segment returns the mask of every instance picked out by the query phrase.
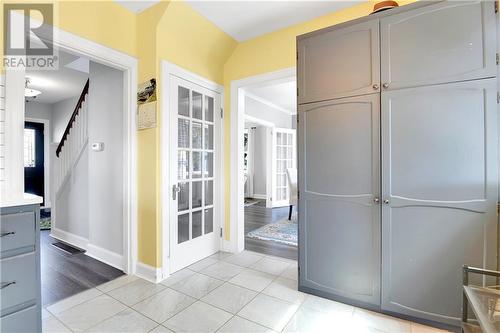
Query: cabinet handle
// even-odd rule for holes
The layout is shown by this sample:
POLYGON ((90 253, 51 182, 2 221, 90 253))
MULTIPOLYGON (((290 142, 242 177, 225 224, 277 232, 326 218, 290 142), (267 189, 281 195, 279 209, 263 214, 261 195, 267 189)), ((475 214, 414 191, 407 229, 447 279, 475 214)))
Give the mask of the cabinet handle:
POLYGON ((376 197, 372 200, 376 203, 380 203, 378 202, 380 201, 378 197, 376 197))
POLYGON ((383 204, 389 204, 389 200, 387 199, 386 198, 383 202, 385 203, 383 204))
POLYGON ((9 286, 16 284, 16 282, 14 281, 10 281, 12 282, 2 282, 0 288, 1 289, 3 289, 9 286))
POLYGON ((387 89, 389 87, 389 83, 383 83, 382 87, 383 85, 383 88, 387 89))
POLYGON ((0 237, 2 237, 10 235, 14 235, 16 233, 14 232, 2 232, 0 235, 0 237))
POLYGON ((377 84, 373 84, 372 88, 373 86, 373 89, 378 90, 379 89, 379 85, 377 84))

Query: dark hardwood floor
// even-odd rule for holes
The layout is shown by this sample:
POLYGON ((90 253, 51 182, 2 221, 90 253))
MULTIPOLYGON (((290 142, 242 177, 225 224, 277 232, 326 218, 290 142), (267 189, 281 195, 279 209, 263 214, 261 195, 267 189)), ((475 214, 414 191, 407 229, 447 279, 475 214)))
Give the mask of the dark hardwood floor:
POLYGON ((50 230, 42 230, 40 238, 41 242, 41 268, 42 302, 43 306, 49 305, 78 293, 114 279, 124 274, 123 272, 117 269, 92 258, 82 253, 71 255, 50 245, 57 241, 50 236, 50 230))
POLYGON ((251 231, 270 223, 272 223, 288 217, 289 207, 271 208, 265 208, 265 201, 260 201, 256 204, 245 207, 245 250, 248 250, 260 253, 277 256, 289 259, 297 260, 297 247, 292 246, 271 241, 266 241, 250 238, 246 236, 251 231))

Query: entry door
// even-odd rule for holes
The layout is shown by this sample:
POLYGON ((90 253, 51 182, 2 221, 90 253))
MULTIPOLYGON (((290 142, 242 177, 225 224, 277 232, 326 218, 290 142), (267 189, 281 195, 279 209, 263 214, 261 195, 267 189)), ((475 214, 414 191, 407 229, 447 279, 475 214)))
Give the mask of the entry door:
POLYGON ((24 162, 25 192, 37 195, 44 198, 44 123, 25 122, 24 137, 24 162))
MULTIPOLYGON (((382 144, 383 178, 382 267, 382 309, 435 321, 458 324, 461 312, 462 284, 462 265, 496 269, 496 228, 497 176, 497 126, 496 79, 489 79, 392 91, 382 93, 382 144)), ((471 283, 481 285, 482 281, 477 275, 471 283)))
POLYGON ((379 202, 380 182, 379 94, 362 96, 299 106, 298 141, 299 166, 298 173, 300 194, 299 199, 299 290, 350 303, 362 304, 369 307, 378 307, 380 303, 380 206, 379 202))
POLYGON ((219 172, 221 165, 220 122, 220 112, 221 98, 220 94, 188 81, 171 76, 171 114, 170 118, 171 130, 170 151, 171 187, 170 252, 170 273, 174 272, 185 267, 218 251, 220 247, 220 181, 219 172))
POLYGON ((287 168, 296 168, 296 139, 295 130, 282 128, 273 128, 272 145, 273 149, 272 156, 272 171, 273 175, 272 180, 272 195, 271 197, 272 207, 280 207, 289 205, 290 193, 287 175, 287 168))

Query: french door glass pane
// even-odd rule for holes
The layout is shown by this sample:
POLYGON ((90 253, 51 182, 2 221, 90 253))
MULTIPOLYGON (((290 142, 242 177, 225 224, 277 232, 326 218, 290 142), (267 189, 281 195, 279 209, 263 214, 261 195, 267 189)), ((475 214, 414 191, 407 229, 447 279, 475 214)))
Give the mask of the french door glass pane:
POLYGON ((202 212, 201 210, 192 213, 192 239, 193 239, 202 235, 202 212))
POLYGON ((192 208, 197 208, 202 206, 202 181, 195 181, 197 182, 192 182, 192 208))
POLYGON ((206 96, 205 97, 205 121, 208 121, 213 122, 214 104, 214 100, 212 97, 206 96))
POLYGON ((179 244, 188 240, 189 240, 189 213, 187 213, 178 216, 178 242, 179 244))
POLYGON ((189 138, 190 131, 189 129, 190 121, 185 119, 180 119, 179 117, 178 122, 178 147, 181 148, 189 148, 189 143, 190 145, 189 138))
POLYGON ((198 122, 193 121, 192 132, 192 148, 195 149, 201 149, 202 147, 202 124, 198 122))
POLYGON ((211 181, 205 181, 205 206, 212 205, 213 203, 213 181, 209 180, 211 181))
POLYGON ((189 183, 185 182, 183 183, 179 183, 179 186, 178 184, 180 190, 178 194, 178 211, 183 211, 189 209, 189 183))
POLYGON ((213 127, 215 126, 211 125, 205 124, 204 129, 205 127, 204 142, 204 148, 212 150, 213 148, 213 137, 214 133, 213 132, 213 127))
POLYGON ((192 92, 193 114, 192 118, 202 119, 202 94, 194 91, 192 92))
POLYGON ((178 178, 179 180, 183 180, 188 179, 189 175, 189 152, 184 150, 179 150, 178 153, 178 178))
POLYGON ((205 152, 203 154, 203 173, 204 177, 213 177, 213 153, 205 152))
POLYGON ((204 232, 206 234, 213 232, 213 208, 209 208, 204 210, 205 214, 204 225, 205 225, 204 232))
POLYGON ((189 117, 189 89, 179 86, 178 89, 178 114, 181 115, 189 117))
POLYGON ((201 161, 201 152, 192 152, 193 162, 193 171, 192 178, 201 178, 202 174, 202 171, 201 166, 202 168, 201 161))

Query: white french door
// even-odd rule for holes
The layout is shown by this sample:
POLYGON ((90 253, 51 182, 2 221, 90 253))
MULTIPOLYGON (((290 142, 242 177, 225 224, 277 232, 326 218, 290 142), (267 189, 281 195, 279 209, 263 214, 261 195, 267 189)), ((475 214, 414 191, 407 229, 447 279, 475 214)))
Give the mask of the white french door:
POLYGON ((280 207, 289 205, 290 191, 287 176, 287 168, 296 168, 296 132, 294 129, 274 128, 272 130, 273 135, 272 136, 272 207, 280 207))
POLYGON ((218 251, 220 247, 220 179, 219 174, 222 160, 221 153, 220 133, 221 119, 220 111, 221 99, 220 94, 191 82, 171 75, 170 90, 171 101, 170 124, 170 179, 171 189, 170 212, 170 274, 218 251))

